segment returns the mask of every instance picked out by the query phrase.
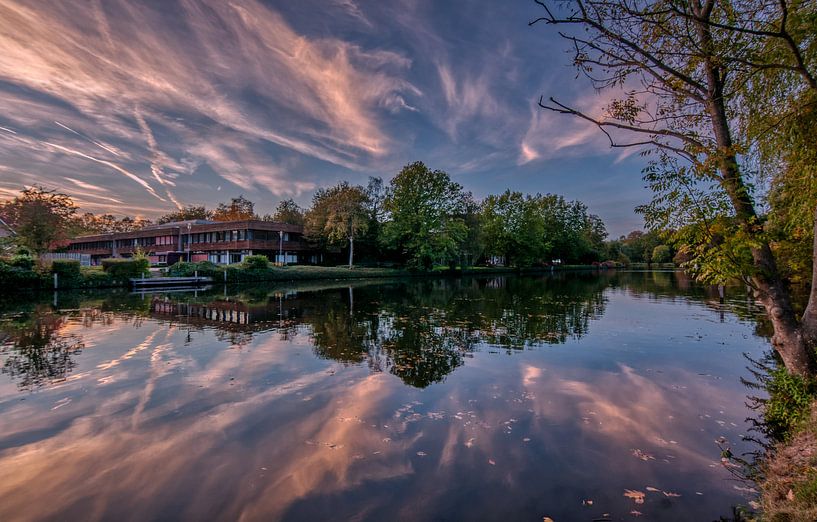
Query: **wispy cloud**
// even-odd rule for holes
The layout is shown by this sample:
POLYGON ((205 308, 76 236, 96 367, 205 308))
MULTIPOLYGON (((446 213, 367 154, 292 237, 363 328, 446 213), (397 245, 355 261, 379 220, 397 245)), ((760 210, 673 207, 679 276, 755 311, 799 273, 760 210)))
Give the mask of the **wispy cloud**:
MULTIPOLYGON (((183 159, 195 164, 203 124, 244 136, 247 141, 273 144, 283 149, 355 170, 392 151, 393 141, 380 125, 381 114, 416 110, 406 99, 420 92, 403 75, 412 61, 392 50, 369 49, 335 38, 310 38, 295 31, 279 13, 253 0, 237 2, 184 2, 166 5, 177 16, 122 1, 73 5, 6 1, 0 8, 0 78, 39 94, 29 101, 47 113, 60 104, 74 112, 74 120, 95 128, 95 133, 127 140, 136 165, 123 165, 60 141, 57 136, 47 136, 51 148, 118 170, 160 200, 159 187, 177 206, 168 170, 183 159), (175 120, 172 149, 178 160, 160 149, 149 121, 175 120), (155 186, 133 172, 148 167, 155 186), (171 18, 181 23, 170 28, 171 18)), ((270 169, 241 159, 244 183, 266 188, 271 180, 270 169)), ((43 131, 44 120, 11 112, 4 115, 13 126, 32 135, 43 131)), ((230 155, 199 157, 229 181, 237 180, 234 159, 220 163, 230 155)), ((56 125, 116 157, 118 150, 101 139, 92 138, 61 118, 56 125)), ((338 6, 362 21, 367 19, 356 4, 347 0, 338 6)), ((310 184, 295 181, 292 193, 307 190, 310 184)))

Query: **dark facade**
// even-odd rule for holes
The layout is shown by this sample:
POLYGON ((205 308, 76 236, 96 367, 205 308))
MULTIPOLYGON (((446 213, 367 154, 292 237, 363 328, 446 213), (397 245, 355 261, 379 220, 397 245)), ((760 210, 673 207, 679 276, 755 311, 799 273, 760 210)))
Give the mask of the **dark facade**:
POLYGON ((149 256, 152 264, 172 264, 179 260, 208 261, 218 264, 237 263, 249 255, 266 255, 272 262, 289 263, 316 263, 320 260, 318 252, 310 247, 303 237, 303 226, 253 220, 243 221, 221 222, 201 220, 191 220, 147 227, 138 231, 83 236, 71 240, 67 251, 91 255, 92 263, 97 264, 101 259, 113 257, 130 257, 139 250, 149 256))

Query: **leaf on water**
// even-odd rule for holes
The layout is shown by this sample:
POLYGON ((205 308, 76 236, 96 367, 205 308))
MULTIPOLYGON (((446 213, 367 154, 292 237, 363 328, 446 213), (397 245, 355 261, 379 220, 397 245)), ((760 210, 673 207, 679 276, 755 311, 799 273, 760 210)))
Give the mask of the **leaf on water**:
POLYGON ((553 522, 555 521, 551 518, 546 516, 544 517, 543 518, 543 522, 553 522))
POLYGON ((662 492, 664 496, 672 498, 679 497, 682 495, 674 492, 662 491, 662 492))
POLYGON ((463 444, 467 447, 470 448, 473 446, 475 440, 476 439, 472 437, 467 441, 463 444))
POLYGON ((632 449, 631 454, 637 458, 644 461, 655 460, 654 456, 641 450, 642 449, 632 449))
POLYGON ((525 442, 530 442, 531 440, 530 438, 526 437, 522 439, 524 443, 525 442))
POLYGON ((643 515, 643 513, 639 511, 635 510, 631 510, 629 514, 635 517, 638 517, 643 515))
POLYGON ((589 499, 582 501, 582 505, 588 506, 592 506, 594 503, 594 501, 589 499))
POLYGON ((645 489, 649 492, 660 492, 663 491, 659 489, 654 487, 648 486, 645 489))
POLYGON ((735 490, 743 492, 756 494, 758 492, 755 488, 742 486, 734 485, 732 486, 735 490))
POLYGON ((495 461, 493 459, 489 459, 488 462, 489 464, 493 466, 496 465, 495 461))
POLYGON ((645 493, 640 491, 634 490, 625 489, 624 496, 633 500, 637 504, 643 504, 645 497, 645 493))
POLYGON ((421 457, 424 457, 428 454, 422 451, 418 451, 416 454, 421 457))

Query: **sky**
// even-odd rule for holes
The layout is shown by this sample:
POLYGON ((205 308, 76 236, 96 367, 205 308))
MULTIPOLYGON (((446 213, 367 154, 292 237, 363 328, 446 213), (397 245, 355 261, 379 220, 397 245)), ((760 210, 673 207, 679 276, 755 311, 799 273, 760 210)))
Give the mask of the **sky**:
POLYGON ((527 24, 541 13, 534 0, 482 1, 397 0, 390 2, 358 0, 87 0, 72 2, 1 0, 0 5, 0 199, 14 196, 25 186, 39 184, 71 194, 82 210, 154 218, 181 205, 204 204, 210 207, 241 194, 255 202, 258 214, 272 212, 279 200, 291 198, 307 207, 315 190, 342 180, 365 185, 370 175, 390 180, 405 164, 419 160, 444 171, 478 198, 509 189, 532 193, 553 193, 582 201, 605 221, 612 238, 643 226, 633 209, 650 198, 640 174, 645 161, 632 149, 611 149, 603 134, 586 122, 538 108, 541 94, 599 114, 608 100, 571 69, 569 48, 552 27, 527 24))

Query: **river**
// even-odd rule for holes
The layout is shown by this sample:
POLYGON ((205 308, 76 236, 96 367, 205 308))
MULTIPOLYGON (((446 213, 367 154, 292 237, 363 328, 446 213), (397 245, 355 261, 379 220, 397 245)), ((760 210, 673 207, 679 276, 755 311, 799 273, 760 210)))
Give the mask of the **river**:
POLYGON ((721 460, 721 446, 738 455, 758 448, 741 437, 751 435, 744 378, 750 378, 747 356, 760 359, 770 348, 760 310, 737 288, 728 288, 722 304, 715 289, 699 286, 679 272, 590 272, 547 275, 342 282, 225 288, 164 294, 70 293, 1 301, 0 317, 0 520, 544 520, 697 520, 715 520, 751 498, 748 485, 736 480, 721 460))

